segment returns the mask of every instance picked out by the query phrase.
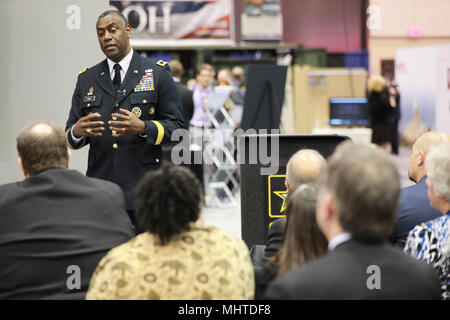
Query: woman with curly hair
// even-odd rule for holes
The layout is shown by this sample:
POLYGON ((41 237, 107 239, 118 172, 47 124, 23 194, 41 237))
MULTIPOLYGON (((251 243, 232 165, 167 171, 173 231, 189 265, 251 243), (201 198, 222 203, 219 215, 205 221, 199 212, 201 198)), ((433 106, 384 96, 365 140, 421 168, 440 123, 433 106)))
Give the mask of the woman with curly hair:
POLYGON ((86 299, 176 299, 180 300, 207 299, 254 299, 254 273, 248 249, 243 242, 220 230, 213 227, 205 227, 200 218, 203 200, 202 187, 194 174, 184 167, 165 164, 158 170, 149 172, 137 187, 137 197, 136 214, 138 222, 146 231, 128 242, 113 249, 102 259, 92 277, 86 299))

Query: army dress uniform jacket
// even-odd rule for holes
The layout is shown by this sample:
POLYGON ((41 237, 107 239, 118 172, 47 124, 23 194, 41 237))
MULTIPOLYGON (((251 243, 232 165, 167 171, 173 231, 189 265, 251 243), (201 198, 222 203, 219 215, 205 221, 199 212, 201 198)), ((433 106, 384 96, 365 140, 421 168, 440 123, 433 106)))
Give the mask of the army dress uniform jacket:
POLYGON ((110 181, 119 185, 125 193, 127 210, 134 210, 134 189, 147 171, 155 169, 162 163, 162 143, 170 142, 170 138, 173 131, 184 126, 183 114, 180 97, 166 62, 153 60, 145 58, 134 52, 129 67, 119 90, 114 89, 106 59, 93 67, 80 72, 72 99, 72 104, 68 120, 66 124, 66 142, 71 149, 79 149, 86 145, 90 145, 86 175, 110 181), (126 109, 132 112, 146 124, 146 135, 128 135, 121 137, 113 137, 108 123, 112 118, 112 113, 119 113, 120 108, 126 109), (98 112, 102 117, 92 121, 103 121, 105 129, 102 136, 96 137, 86 137, 77 143, 73 140, 70 131, 73 125, 82 117, 92 113, 98 112))

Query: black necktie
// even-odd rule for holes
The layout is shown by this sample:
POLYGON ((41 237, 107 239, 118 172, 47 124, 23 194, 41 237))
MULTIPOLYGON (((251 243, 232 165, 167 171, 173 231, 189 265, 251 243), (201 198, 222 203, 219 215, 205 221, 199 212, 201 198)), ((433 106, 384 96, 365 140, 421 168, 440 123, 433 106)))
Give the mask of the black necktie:
POLYGON ((113 81, 114 88, 117 90, 121 87, 121 78, 120 74, 121 66, 119 64, 115 64, 113 67, 115 71, 115 75, 113 81))

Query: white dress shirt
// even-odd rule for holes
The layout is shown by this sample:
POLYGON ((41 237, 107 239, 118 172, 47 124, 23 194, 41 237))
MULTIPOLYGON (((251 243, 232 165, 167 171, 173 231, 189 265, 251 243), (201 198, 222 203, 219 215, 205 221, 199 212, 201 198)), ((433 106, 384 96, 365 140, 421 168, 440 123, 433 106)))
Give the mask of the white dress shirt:
MULTIPOLYGON (((121 74, 121 82, 123 82, 123 80, 129 67, 133 54, 134 50, 130 48, 130 50, 129 54, 122 59, 119 63, 121 67, 120 76, 121 74)), ((107 58, 108 68, 109 66, 110 75, 111 79, 114 79, 115 74, 114 65, 117 63, 107 58)), ((74 137, 73 132, 74 124, 71 129, 71 133, 73 141, 76 143, 80 142, 84 137, 78 138, 74 137)))
MULTIPOLYGON (((121 74, 121 83, 122 83, 130 64, 133 54, 133 49, 130 49, 130 53, 126 56, 118 63, 121 67, 120 76, 121 74)), ((110 73, 111 79, 114 79, 115 74, 114 65, 117 63, 107 58, 107 61, 110 73)))
POLYGON ((342 232, 332 238, 329 242, 328 247, 328 251, 332 251, 333 250, 338 246, 343 243, 348 241, 352 238, 351 237, 350 233, 346 232, 342 232))

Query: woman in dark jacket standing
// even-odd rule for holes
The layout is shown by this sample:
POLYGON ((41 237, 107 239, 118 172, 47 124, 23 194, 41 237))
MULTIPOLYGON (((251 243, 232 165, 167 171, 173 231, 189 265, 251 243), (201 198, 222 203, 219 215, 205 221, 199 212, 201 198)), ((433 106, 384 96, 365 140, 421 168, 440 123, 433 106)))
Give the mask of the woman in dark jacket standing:
POLYGON ((386 81, 381 75, 375 75, 370 77, 368 87, 369 94, 368 99, 368 104, 372 133, 372 143, 377 145, 386 150, 391 142, 395 115, 395 106, 390 105, 389 91, 386 85, 386 81))

